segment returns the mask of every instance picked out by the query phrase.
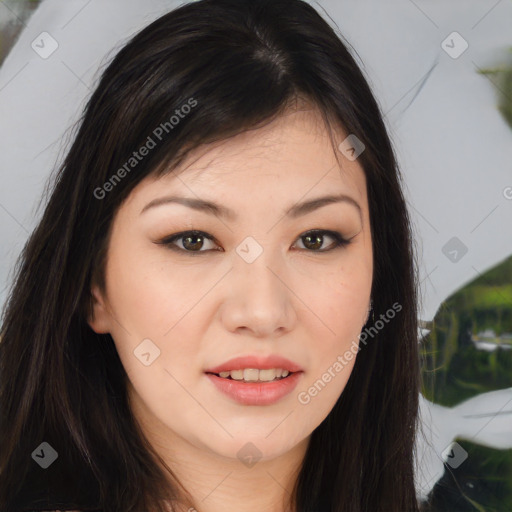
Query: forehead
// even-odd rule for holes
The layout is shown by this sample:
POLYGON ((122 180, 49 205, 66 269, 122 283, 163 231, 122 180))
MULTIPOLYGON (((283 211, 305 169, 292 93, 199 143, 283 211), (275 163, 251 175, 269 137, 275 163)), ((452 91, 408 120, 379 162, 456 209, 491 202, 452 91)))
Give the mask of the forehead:
POLYGON ((134 192, 147 198, 159 191, 189 192, 198 196, 218 197, 232 203, 250 201, 262 193, 262 199, 271 197, 279 200, 280 196, 292 197, 297 200, 322 193, 348 192, 365 207, 366 197, 366 181, 363 169, 357 161, 350 161, 336 148, 348 135, 341 126, 333 130, 334 147, 320 112, 312 108, 306 108, 301 110, 288 112, 263 127, 249 130, 222 141, 203 145, 192 151, 178 167, 158 178, 149 176, 139 184, 134 192))

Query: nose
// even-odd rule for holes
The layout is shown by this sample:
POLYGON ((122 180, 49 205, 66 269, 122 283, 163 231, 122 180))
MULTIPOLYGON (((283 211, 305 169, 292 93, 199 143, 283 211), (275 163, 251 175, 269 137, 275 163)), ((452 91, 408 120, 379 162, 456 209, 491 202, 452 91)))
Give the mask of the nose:
POLYGON ((221 319, 226 329, 231 332, 242 331, 247 331, 256 337, 267 337, 280 336, 294 328, 297 318, 294 302, 297 300, 290 286, 286 281, 286 273, 269 251, 265 251, 253 262, 249 263, 241 257, 235 256, 233 266, 224 285, 224 298, 221 309, 221 319))

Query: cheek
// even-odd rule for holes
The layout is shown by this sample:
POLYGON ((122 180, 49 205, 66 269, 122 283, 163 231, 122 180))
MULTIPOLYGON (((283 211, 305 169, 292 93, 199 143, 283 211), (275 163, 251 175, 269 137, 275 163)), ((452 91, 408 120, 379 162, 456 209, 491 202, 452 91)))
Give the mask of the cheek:
POLYGON ((123 363, 138 369, 139 363, 134 356, 143 349, 138 346, 147 347, 143 353, 151 352, 150 359, 156 358, 150 367, 155 368, 161 366, 173 371, 177 368, 186 375, 190 364, 198 350, 193 341, 200 336, 194 332, 200 325, 194 317, 195 310, 200 311, 200 308, 195 308, 202 294, 193 293, 185 286, 181 289, 181 283, 163 279, 160 274, 158 279, 153 275, 133 272, 129 277, 120 278, 115 310, 117 323, 115 336, 118 352, 124 356, 123 363))
POLYGON ((362 261, 353 260, 337 267, 334 271, 325 274, 316 286, 308 291, 308 301, 312 306, 313 311, 319 316, 330 335, 326 337, 333 346, 340 346, 343 342, 358 336, 365 321, 371 291, 372 279, 371 269, 362 261))
MULTIPOLYGON (((317 363, 316 367, 320 373, 333 365, 339 356, 343 356, 345 352, 351 350, 356 354, 360 335, 367 309, 366 303, 367 299, 366 290, 363 294, 357 293, 352 293, 352 290, 343 289, 338 292, 325 295, 324 307, 319 309, 322 321, 329 329, 322 328, 322 334, 318 333, 313 339, 320 339, 319 346, 321 350, 316 351, 317 363)), ((344 363, 345 368, 344 372, 350 371, 352 366, 350 362, 344 363)))
POLYGON ((172 273, 167 274, 155 265, 137 266, 130 257, 116 266, 114 260, 111 275, 113 285, 110 294, 116 320, 116 325, 112 334, 116 348, 124 368, 134 389, 144 405, 156 417, 167 418, 170 403, 181 409, 192 410, 194 406, 193 401, 184 390, 192 387, 196 377, 194 364, 199 349, 194 340, 199 340, 200 336, 195 330, 194 311, 193 307, 202 295, 198 292, 194 294, 185 285, 185 280, 172 273))
POLYGON ((123 251, 119 250, 113 253, 108 265, 107 278, 108 295, 117 321, 135 337, 153 337, 161 338, 174 328, 200 300, 211 284, 211 277, 197 270, 179 271, 169 266, 169 259, 159 255, 155 256, 154 252, 134 245, 123 251))
POLYGON ((310 337, 319 348, 312 353, 313 358, 311 367, 313 371, 307 380, 306 393, 311 398, 319 396, 315 401, 327 413, 329 407, 333 406, 346 384, 354 366, 358 352, 359 338, 366 316, 372 281, 371 269, 363 259, 347 261, 334 271, 324 276, 315 289, 309 293, 311 308, 316 314, 314 326, 310 333, 310 337))
POLYGON ((113 335, 118 353, 128 373, 134 372, 133 382, 147 387, 148 393, 152 387, 161 389, 164 384, 169 388, 169 381, 174 382, 171 376, 165 373, 165 369, 176 375, 180 382, 186 381, 192 377, 193 363, 199 349, 198 344, 193 340, 200 340, 201 323, 196 315, 206 315, 200 304, 201 299, 212 285, 212 279, 216 278, 192 268, 187 272, 178 272, 170 267, 164 257, 158 257, 131 246, 126 252, 126 257, 121 257, 121 252, 113 253, 109 265, 107 283, 110 301, 115 317, 113 335), (137 357, 141 343, 144 348, 143 354, 150 352, 149 360, 153 361, 147 368, 137 357), (160 382, 161 377, 154 376, 157 370, 160 376, 164 371, 164 382, 160 382))
POLYGON ((318 327, 310 332, 310 337, 314 342, 315 350, 311 351, 310 370, 297 397, 299 404, 314 417, 316 421, 324 419, 332 409, 344 390, 355 364, 359 345, 359 337, 367 309, 367 303, 370 287, 366 279, 356 281, 348 279, 336 286, 332 282, 322 290, 321 295, 315 306, 321 319, 321 323, 314 322, 318 327))

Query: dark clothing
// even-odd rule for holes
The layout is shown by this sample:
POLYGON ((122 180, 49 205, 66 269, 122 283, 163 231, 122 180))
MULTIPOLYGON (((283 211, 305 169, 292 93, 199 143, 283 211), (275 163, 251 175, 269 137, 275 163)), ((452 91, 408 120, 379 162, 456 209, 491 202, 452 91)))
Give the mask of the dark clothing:
MULTIPOLYGON (((99 502, 99 490, 98 483, 90 471, 83 468, 67 472, 60 469, 64 466, 60 464, 53 464, 46 469, 41 468, 36 464, 32 464, 21 491, 17 495, 8 509, 0 512, 28 512, 57 511, 103 512, 99 502)), ((324 502, 318 509, 310 512, 329 512, 329 508, 324 502)), ((75 468, 80 468, 80 464, 76 464, 75 468)))
POLYGON ((71 471, 63 469, 65 466, 61 464, 52 464, 47 469, 43 469, 35 463, 29 465, 29 470, 21 490, 13 499, 8 509, 1 512, 31 512, 64 510, 77 510, 85 512, 103 512, 99 506, 99 488, 98 483, 91 471, 78 465, 74 466, 66 466, 77 468, 71 471))

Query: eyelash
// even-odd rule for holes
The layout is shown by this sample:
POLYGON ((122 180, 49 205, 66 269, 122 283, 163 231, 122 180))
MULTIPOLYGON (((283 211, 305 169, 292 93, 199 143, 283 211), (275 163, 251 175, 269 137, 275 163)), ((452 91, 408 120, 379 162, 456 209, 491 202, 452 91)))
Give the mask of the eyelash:
MULTIPOLYGON (((211 241, 215 241, 213 237, 202 231, 194 230, 190 230, 174 234, 164 238, 155 243, 163 245, 174 251, 196 255, 203 253, 209 252, 216 249, 193 251, 180 248, 174 244, 175 241, 184 238, 188 235, 199 236, 211 241)), ((308 235, 326 234, 334 239, 335 242, 331 248, 322 250, 317 250, 299 249, 307 252, 316 253, 320 253, 329 252, 334 250, 343 248, 349 245, 351 241, 346 239, 339 233, 335 231, 325 230, 310 230, 299 236, 298 239, 304 238, 308 235)))

